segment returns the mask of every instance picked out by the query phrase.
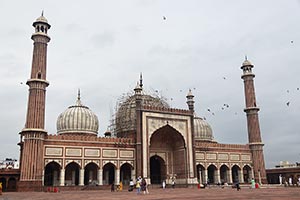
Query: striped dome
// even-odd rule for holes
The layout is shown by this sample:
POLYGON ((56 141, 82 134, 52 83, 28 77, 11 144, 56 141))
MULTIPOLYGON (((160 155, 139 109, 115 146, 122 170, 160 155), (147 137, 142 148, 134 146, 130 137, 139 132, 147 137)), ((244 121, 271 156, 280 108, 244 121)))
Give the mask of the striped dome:
POLYGON ((195 140, 209 141, 213 141, 214 140, 213 135, 212 129, 210 125, 204 120, 203 119, 198 117, 194 117, 194 136, 195 140))
POLYGON ((98 131, 99 124, 97 116, 86 106, 82 105, 80 98, 80 94, 79 92, 78 97, 78 98, 75 105, 73 106, 68 107, 64 112, 60 114, 57 120, 57 133, 60 134, 65 134, 69 133, 74 134, 88 134, 97 135, 98 131))

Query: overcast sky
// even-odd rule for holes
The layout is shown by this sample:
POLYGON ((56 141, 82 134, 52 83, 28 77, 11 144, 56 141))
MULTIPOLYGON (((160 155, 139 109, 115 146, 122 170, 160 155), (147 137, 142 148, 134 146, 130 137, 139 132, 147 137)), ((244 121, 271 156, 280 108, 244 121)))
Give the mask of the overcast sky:
POLYGON ((300 109, 300 65, 300 0, 255 0, 247 1, 235 0, 223 1, 211 0, 207 1, 193 0, 139 0, 73 1, 0 0, 0 109, 0 160, 8 157, 19 158, 19 132, 24 128, 27 107, 28 87, 25 83, 30 74, 33 48, 31 35, 34 31, 32 24, 41 14, 42 9, 51 26, 48 33, 51 38, 48 48, 47 79, 50 83, 46 96, 46 130, 52 134, 56 134, 56 120, 59 114, 76 101, 78 88, 81 89, 82 102, 98 116, 100 123, 99 135, 103 135, 109 124, 110 116, 114 113, 118 99, 125 93, 132 91, 142 71, 144 79, 144 90, 164 96, 172 107, 187 109, 186 95, 190 87, 195 97, 195 109, 198 116, 205 117, 212 127, 215 139, 220 143, 231 143, 244 144, 248 143, 246 117, 243 111, 245 107, 243 82, 240 67, 246 54, 254 65, 256 97, 258 106, 261 132, 264 144, 264 154, 267 167, 272 167, 284 159, 293 163, 300 160, 300 133, 299 129, 300 109), (222 105, 227 103, 230 107, 222 110, 222 105), (208 107, 215 115, 208 112, 208 107))

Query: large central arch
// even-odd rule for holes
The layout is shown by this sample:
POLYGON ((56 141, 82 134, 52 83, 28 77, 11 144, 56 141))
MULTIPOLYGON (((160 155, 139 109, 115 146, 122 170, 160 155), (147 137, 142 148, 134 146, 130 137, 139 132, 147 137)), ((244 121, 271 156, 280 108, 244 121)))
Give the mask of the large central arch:
POLYGON ((149 146, 150 154, 150 167, 149 169, 151 181, 153 183, 159 183, 159 182, 175 176, 178 181, 182 182, 187 180, 187 169, 186 148, 184 139, 182 135, 175 129, 169 125, 165 125, 155 131, 152 135, 150 139, 150 148, 149 146), (155 170, 155 166, 161 169, 155 170))

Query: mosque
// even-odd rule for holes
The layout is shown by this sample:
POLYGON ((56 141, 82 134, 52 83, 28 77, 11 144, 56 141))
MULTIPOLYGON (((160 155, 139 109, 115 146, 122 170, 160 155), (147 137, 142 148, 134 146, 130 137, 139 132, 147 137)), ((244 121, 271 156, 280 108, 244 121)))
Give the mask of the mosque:
POLYGON ((143 89, 142 76, 131 94, 119 106, 115 114, 115 124, 113 132, 106 132, 104 137, 98 137, 99 124, 97 116, 82 101, 79 93, 74 105, 70 106, 57 117, 57 133, 53 135, 48 134, 44 127, 45 121, 46 89, 49 84, 46 77, 47 65, 47 46, 50 40, 48 33, 51 26, 43 14, 33 22, 34 32, 31 37, 33 41, 33 57, 30 77, 26 83, 29 87, 28 106, 25 126, 20 133, 20 175, 17 184, 18 191, 38 191, 42 186, 73 187, 84 187, 90 185, 107 185, 120 182, 126 184, 140 176, 145 178, 150 184, 160 184, 163 180, 168 181, 175 178, 177 184, 190 185, 200 183, 248 183, 252 178, 261 183, 267 183, 263 152, 263 145, 259 125, 258 113, 259 109, 256 105, 255 95, 253 66, 246 58, 241 67, 244 84, 246 105, 244 111, 247 117, 248 135, 248 144, 222 144, 214 140, 211 126, 203 119, 195 115, 194 108, 194 96, 190 90, 186 97, 187 109, 171 108, 164 100, 146 93, 143 89))

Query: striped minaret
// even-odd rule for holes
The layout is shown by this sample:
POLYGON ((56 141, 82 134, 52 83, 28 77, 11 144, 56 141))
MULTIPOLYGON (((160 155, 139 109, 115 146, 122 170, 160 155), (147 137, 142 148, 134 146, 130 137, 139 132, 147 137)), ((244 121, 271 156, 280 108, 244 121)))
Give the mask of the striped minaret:
POLYGON ((264 158, 263 152, 263 148, 264 144, 262 142, 259 124, 259 120, 258 115, 259 108, 257 107, 255 94, 254 81, 255 74, 252 71, 253 65, 248 61, 247 56, 241 67, 243 73, 241 77, 244 81, 245 101, 247 107, 243 110, 246 114, 247 118, 248 134, 249 145, 251 150, 252 155, 254 178, 256 182, 261 183, 267 183, 264 158))
POLYGON ((26 83, 29 87, 29 91, 27 113, 25 127, 21 132, 21 140, 20 145, 21 145, 20 168, 20 181, 18 187, 19 190, 40 190, 43 183, 43 142, 44 138, 47 133, 44 128, 45 124, 45 106, 46 88, 49 84, 46 78, 47 43, 51 40, 47 33, 50 28, 47 20, 42 14, 33 24, 35 31, 32 35, 31 39, 34 41, 33 46, 34 46, 30 79, 26 83))

